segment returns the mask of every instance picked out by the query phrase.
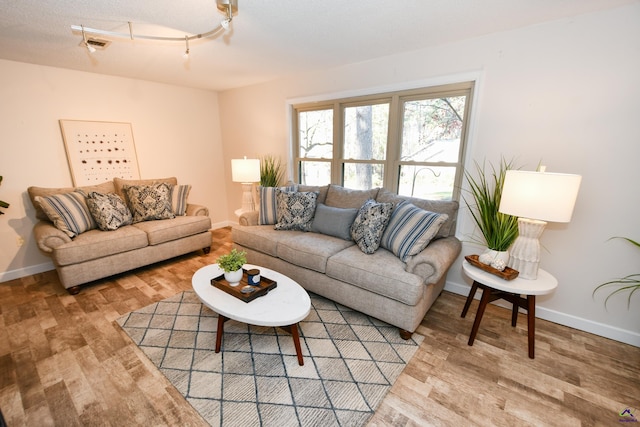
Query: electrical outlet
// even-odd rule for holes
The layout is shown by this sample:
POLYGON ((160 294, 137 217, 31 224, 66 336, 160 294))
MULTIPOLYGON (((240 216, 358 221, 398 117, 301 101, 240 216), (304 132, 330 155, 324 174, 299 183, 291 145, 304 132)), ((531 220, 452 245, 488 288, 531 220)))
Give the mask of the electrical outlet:
POLYGON ((16 245, 19 247, 23 246, 25 242, 23 237, 21 236, 17 236, 16 241, 16 245))

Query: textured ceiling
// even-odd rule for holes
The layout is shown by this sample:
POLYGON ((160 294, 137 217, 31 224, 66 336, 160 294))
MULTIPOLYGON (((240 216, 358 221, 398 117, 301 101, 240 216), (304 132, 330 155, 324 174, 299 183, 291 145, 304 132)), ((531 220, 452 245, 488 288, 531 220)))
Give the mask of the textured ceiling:
POLYGON ((224 15, 217 10, 215 0, 57 0, 0 0, 0 58, 17 61, 215 90, 223 90, 252 84, 310 70, 323 69, 525 26, 627 4, 638 0, 296 0, 239 0, 239 12, 235 17, 230 31, 214 39, 203 39, 190 42, 191 55, 187 61, 182 58, 186 45, 181 42, 151 42, 143 40, 114 40, 106 49, 90 54, 80 44, 82 36, 71 31, 71 25, 82 25, 112 31, 128 32, 127 22, 132 21, 135 32, 141 30, 148 34, 178 36, 204 33, 217 26, 224 15))

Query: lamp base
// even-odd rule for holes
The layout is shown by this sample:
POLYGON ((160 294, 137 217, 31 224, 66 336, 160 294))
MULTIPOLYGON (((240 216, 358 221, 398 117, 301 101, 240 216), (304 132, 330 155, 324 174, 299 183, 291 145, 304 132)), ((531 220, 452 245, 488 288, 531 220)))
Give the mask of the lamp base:
POLYGON ((540 257, 540 246, 539 239, 547 223, 542 221, 525 218, 518 218, 518 227, 519 235, 509 250, 510 255, 509 266, 519 272, 519 277, 525 279, 533 280, 537 279, 537 274, 540 257))
POLYGON ((255 206, 253 194, 253 183, 242 183, 243 192, 242 197, 242 203, 241 212, 248 212, 255 211, 255 206))

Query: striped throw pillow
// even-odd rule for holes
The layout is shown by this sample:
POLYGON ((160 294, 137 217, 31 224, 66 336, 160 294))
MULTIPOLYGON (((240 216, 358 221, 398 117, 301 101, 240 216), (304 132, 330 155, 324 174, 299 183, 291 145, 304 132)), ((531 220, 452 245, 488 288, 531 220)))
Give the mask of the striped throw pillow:
POLYGON ((297 191, 297 185, 291 185, 293 186, 277 187, 259 187, 260 202, 259 203, 259 225, 273 225, 277 223, 277 209, 276 190, 279 189, 285 191, 297 191))
POLYGON ((86 231, 97 228, 97 225, 89 211, 84 193, 77 191, 44 197, 36 196, 35 200, 40 206, 55 227, 59 229, 72 238, 86 231))
POLYGON ((435 213, 421 209, 414 205, 408 202, 402 202, 397 205, 393 211, 387 227, 382 237, 381 246, 391 251, 404 262, 411 256, 418 254, 425 248, 436 235, 443 223, 448 219, 448 215, 435 213))
POLYGON ((187 202, 188 196, 192 185, 174 185, 172 191, 172 207, 173 211, 176 216, 183 216, 186 214, 187 202))

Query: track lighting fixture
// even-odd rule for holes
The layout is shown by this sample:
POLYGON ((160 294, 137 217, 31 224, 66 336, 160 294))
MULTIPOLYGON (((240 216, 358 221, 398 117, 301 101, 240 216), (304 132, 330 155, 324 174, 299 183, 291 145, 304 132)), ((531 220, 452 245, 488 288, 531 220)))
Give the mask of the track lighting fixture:
POLYGON ((183 57, 185 60, 188 59, 190 52, 189 44, 189 40, 188 36, 185 36, 186 49, 184 54, 183 57))
POLYGON ((233 19, 233 15, 238 13, 238 0, 216 0, 218 10, 225 14, 225 18, 214 28, 207 32, 195 35, 180 37, 169 37, 138 34, 134 34, 133 26, 133 22, 128 22, 129 29, 129 33, 122 33, 85 27, 84 25, 72 25, 71 28, 73 32, 81 32, 83 39, 83 43, 89 52, 92 53, 97 50, 87 42, 87 34, 104 36, 118 38, 125 38, 133 40, 137 39, 141 39, 161 41, 185 41, 186 45, 186 50, 183 57, 187 58, 190 52, 189 45, 190 40, 198 39, 216 36, 221 31, 226 31, 230 28, 230 24, 233 19))
POLYGON ((83 26, 81 26, 82 30, 83 42, 84 46, 86 47, 89 53, 94 53, 96 50, 93 46, 89 45, 86 35, 85 30, 83 26))

